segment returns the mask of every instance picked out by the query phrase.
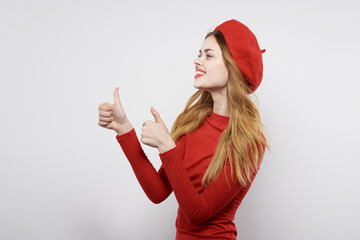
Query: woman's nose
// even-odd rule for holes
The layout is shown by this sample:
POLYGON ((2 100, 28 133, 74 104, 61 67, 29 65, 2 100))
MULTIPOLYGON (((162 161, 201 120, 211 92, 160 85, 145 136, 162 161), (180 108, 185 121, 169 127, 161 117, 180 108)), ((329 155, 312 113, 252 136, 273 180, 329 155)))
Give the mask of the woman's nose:
POLYGON ((193 60, 195 61, 193 61, 195 65, 201 65, 201 62, 199 57, 195 59, 193 60))

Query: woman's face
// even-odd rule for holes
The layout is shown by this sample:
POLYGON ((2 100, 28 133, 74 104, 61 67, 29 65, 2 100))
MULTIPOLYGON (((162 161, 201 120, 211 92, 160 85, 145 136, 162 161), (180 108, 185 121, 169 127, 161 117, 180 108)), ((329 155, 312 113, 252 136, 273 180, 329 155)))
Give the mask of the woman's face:
POLYGON ((195 76, 194 87, 198 89, 207 90, 215 90, 227 86, 228 76, 228 72, 223 59, 221 50, 214 36, 212 35, 205 39, 199 52, 198 58, 194 60, 196 74, 195 76), (199 71, 203 71, 205 73, 199 73, 199 71))

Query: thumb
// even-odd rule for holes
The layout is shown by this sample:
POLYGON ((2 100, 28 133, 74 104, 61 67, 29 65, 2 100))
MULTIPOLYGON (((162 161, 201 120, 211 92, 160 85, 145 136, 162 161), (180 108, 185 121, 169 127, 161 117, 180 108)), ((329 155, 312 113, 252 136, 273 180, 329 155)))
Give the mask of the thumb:
POLYGON ((119 87, 115 88, 113 95, 114 99, 114 104, 116 105, 120 105, 120 100, 118 91, 119 87))
POLYGON ((158 112, 152 107, 151 106, 151 110, 150 108, 152 114, 154 117, 156 123, 161 123, 165 125, 160 116, 158 112))

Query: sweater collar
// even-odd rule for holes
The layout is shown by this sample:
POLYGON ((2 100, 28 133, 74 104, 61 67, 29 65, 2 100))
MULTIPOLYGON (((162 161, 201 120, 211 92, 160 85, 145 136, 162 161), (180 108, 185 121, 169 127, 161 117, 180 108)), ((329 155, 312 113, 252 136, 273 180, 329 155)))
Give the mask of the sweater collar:
POLYGON ((221 115, 216 113, 212 111, 210 115, 208 116, 207 120, 210 125, 216 128, 221 131, 224 131, 227 127, 230 117, 221 115))

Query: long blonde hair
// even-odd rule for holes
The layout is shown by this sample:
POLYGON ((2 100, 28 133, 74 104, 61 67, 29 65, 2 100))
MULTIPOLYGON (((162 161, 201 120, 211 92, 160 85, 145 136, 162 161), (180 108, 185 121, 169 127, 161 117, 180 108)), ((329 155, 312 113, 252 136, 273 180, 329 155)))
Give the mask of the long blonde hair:
MULTIPOLYGON (((232 58, 223 35, 220 31, 216 30, 207 34, 205 39, 210 36, 214 36, 221 49, 224 61, 229 74, 228 78, 227 95, 230 108, 230 116, 227 128, 222 132, 212 160, 203 176, 201 184, 204 188, 213 180, 219 176, 227 161, 229 161, 231 169, 231 178, 233 181, 233 163, 232 154, 234 157, 235 171, 239 182, 242 186, 246 186, 251 180, 251 174, 259 169, 264 154, 263 147, 270 148, 263 135, 263 129, 267 130, 261 121, 258 109, 249 96, 250 89, 246 79, 241 73, 235 62, 232 58)), ((211 95, 208 91, 202 90, 198 90, 189 99, 182 113, 176 119, 170 132, 171 137, 176 141, 182 135, 196 130, 204 123, 213 110, 213 100, 211 95), (197 98, 199 98, 198 102, 194 103, 197 98)))

